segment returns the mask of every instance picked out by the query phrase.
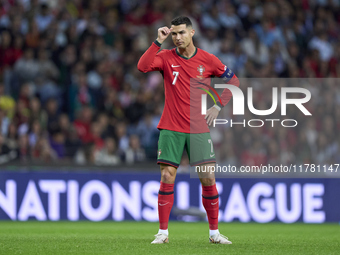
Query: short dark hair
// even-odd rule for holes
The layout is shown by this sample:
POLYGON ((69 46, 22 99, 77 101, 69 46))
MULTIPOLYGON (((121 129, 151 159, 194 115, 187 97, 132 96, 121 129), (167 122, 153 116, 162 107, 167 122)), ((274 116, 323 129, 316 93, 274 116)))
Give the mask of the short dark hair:
POLYGON ((184 16, 180 16, 175 18, 171 21, 171 25, 177 26, 183 24, 187 25, 186 26, 186 27, 191 26, 192 28, 192 23, 190 19, 187 17, 184 16))

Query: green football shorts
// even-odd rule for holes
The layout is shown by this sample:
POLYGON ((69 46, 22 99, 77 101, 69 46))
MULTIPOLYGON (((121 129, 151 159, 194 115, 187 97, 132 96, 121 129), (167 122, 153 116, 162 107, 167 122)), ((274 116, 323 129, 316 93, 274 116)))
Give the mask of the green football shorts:
POLYGON ((195 134, 185 133, 161 129, 158 144, 158 148, 157 163, 160 164, 160 163, 167 164, 173 166, 177 168, 180 164, 184 148, 186 148, 190 163, 191 167, 192 166, 198 165, 206 163, 216 163, 215 154, 211 138, 210 133, 203 133, 195 134))

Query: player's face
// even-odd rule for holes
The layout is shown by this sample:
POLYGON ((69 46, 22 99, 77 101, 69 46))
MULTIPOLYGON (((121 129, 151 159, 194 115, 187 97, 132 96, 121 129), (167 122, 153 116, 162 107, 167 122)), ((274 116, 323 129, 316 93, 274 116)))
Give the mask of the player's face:
POLYGON ((185 24, 183 24, 176 26, 172 25, 171 27, 172 29, 171 33, 172 39, 175 45, 179 48, 186 48, 192 42, 192 38, 194 34, 195 30, 190 26, 187 27, 185 24))

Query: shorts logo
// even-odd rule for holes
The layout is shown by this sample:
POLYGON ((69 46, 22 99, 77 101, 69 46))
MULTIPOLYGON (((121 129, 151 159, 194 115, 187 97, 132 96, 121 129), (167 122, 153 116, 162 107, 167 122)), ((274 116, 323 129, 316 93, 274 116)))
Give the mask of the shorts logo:
POLYGON ((158 152, 158 159, 160 157, 161 153, 161 149, 159 149, 158 152))

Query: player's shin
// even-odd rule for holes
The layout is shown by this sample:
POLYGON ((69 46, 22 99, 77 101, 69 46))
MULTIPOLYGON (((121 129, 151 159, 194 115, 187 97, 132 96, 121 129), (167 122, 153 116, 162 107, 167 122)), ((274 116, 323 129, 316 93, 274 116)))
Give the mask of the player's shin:
POLYGON ((174 189, 174 184, 170 184, 164 183, 161 181, 160 190, 159 189, 158 199, 158 203, 159 223, 159 233, 162 233, 168 235, 168 224, 170 213, 171 210, 173 205, 174 199, 174 194, 173 187, 174 189))
POLYGON ((202 199, 203 205, 207 213, 208 221, 209 223, 210 235, 212 235, 218 232, 218 225, 219 205, 219 199, 218 192, 216 188, 216 184, 209 186, 203 186, 202 184, 202 199))

